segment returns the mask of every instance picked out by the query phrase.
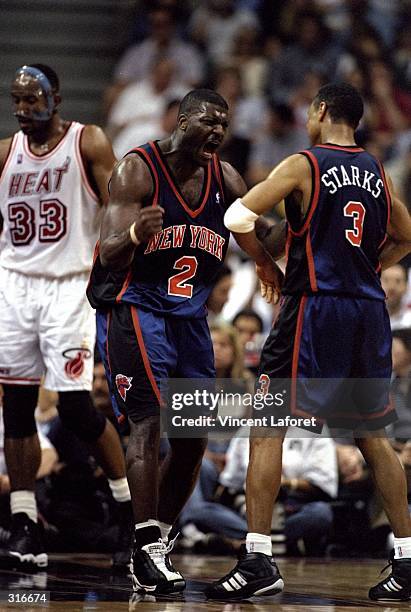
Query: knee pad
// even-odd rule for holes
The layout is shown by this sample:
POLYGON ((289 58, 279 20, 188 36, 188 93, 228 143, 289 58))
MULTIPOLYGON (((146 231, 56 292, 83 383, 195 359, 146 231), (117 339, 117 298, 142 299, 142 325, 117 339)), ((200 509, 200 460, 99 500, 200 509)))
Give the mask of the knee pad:
POLYGON ((4 393, 3 402, 3 414, 5 438, 10 438, 19 439, 32 436, 38 432, 34 415, 38 397, 39 385, 11 385, 3 384, 4 393))
POLYGON ((64 426, 75 434, 82 440, 86 442, 93 443, 101 436, 105 428, 106 422, 105 416, 100 412, 95 409, 88 391, 68 391, 66 392, 59 392, 59 397, 58 412, 61 420, 64 426))

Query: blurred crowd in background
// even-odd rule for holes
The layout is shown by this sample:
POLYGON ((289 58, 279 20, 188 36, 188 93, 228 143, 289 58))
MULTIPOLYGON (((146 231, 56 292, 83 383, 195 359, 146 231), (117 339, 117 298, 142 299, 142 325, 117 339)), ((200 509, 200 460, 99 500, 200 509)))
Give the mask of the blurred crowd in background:
MULTIPOLYGON (((216 89, 229 102, 231 123, 220 157, 236 166, 250 187, 264 178, 281 159, 308 146, 305 125, 308 106, 321 85, 335 79, 347 81, 359 89, 365 101, 365 113, 357 134, 357 142, 383 161, 400 197, 411 207, 411 1, 405 0, 204 0, 162 0, 139 3, 128 46, 119 61, 103 100, 107 134, 111 137, 118 158, 137 145, 172 133, 180 99, 193 87, 204 86, 216 89)), ((354 445, 326 430, 322 436, 298 437, 298 431, 291 431, 284 450, 283 486, 273 519, 273 541, 276 554, 307 555, 386 555, 392 536, 363 459, 354 445)), ((41 432, 43 460, 37 490, 49 550, 88 550, 109 552, 115 545, 118 526, 108 485, 86 446, 63 428, 55 407, 57 397, 43 390, 36 415, 41 432)), ((260 352, 278 309, 265 303, 260 296, 254 266, 234 244, 207 303, 218 378, 235 378, 252 390, 260 352)), ((248 442, 246 436, 230 440, 210 441, 197 487, 181 517, 179 547, 185 550, 228 554, 237 550, 247 531, 244 504, 245 475, 248 458, 248 442)), ((392 393, 400 419, 388 433, 407 471, 411 492, 411 313, 410 258, 381 274, 394 335, 392 393)), ((102 363, 96 355, 93 401, 114 421, 102 363)), ((8 515, 8 479, 0 452, 0 538, 7 539, 8 515)), ((127 430, 120 432, 126 444, 127 430)))

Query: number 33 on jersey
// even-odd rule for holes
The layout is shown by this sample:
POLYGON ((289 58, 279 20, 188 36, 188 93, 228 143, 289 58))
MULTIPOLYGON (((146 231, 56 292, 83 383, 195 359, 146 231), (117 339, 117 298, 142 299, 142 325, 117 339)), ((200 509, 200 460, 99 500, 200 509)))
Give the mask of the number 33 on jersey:
POLYGON ((67 275, 89 271, 92 260, 92 254, 98 231, 98 198, 88 182, 80 151, 80 140, 84 126, 73 121, 62 139, 53 149, 44 155, 36 155, 30 149, 27 137, 20 131, 13 138, 0 180, 0 211, 3 218, 3 230, 0 241, 0 263, 3 267, 29 275, 59 278, 67 275))

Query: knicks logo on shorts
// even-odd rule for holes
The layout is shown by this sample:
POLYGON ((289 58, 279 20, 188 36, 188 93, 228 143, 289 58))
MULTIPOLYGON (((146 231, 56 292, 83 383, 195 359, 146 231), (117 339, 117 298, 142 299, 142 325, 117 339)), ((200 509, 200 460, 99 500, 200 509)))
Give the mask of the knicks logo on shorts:
POLYGON ((89 359, 92 354, 90 350, 85 348, 73 348, 65 350, 62 354, 68 360, 64 367, 65 373, 69 378, 74 379, 80 377, 84 370, 84 363, 85 359, 89 359))
POLYGON ((132 386, 131 382, 133 379, 133 377, 128 377, 122 374, 117 374, 115 380, 116 386, 119 393, 124 402, 125 401, 127 392, 131 387, 132 386))
POLYGON ((268 393, 271 381, 270 382, 270 378, 267 374, 263 373, 264 374, 261 374, 258 380, 259 385, 259 389, 258 391, 260 395, 265 395, 268 393))

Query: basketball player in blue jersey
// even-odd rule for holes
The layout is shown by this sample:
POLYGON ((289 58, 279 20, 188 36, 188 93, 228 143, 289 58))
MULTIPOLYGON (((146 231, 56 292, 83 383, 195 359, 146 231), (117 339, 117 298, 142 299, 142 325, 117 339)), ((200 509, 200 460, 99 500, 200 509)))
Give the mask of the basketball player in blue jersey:
MULTIPOLYGON (((320 399, 308 387, 303 402, 292 383, 291 409, 296 416, 315 416, 319 421, 350 428, 373 476, 395 536, 391 575, 368 591, 372 600, 407 600, 411 598, 411 525, 404 472, 385 434, 384 426, 396 419, 388 398, 388 384, 391 372, 391 341, 390 326, 379 277, 380 270, 394 264, 411 251, 411 221, 406 207, 394 194, 392 184, 378 161, 355 144, 354 132, 363 114, 363 103, 357 91, 347 84, 329 84, 320 89, 309 109, 307 128, 313 146, 308 150, 288 157, 275 168, 266 180, 254 187, 244 198, 233 203, 225 215, 225 221, 244 250, 258 261, 262 248, 256 239, 254 224, 258 216, 285 198, 288 226, 286 251, 288 255, 280 313, 263 349, 259 373, 259 383, 274 394, 277 379, 325 378, 320 399), (369 393, 360 397, 360 388, 340 403, 343 379, 380 379, 381 385, 367 387, 369 393)), ((248 527, 245 550, 237 565, 230 573, 207 589, 209 598, 226 599, 275 594, 282 590, 283 582, 272 556, 270 530, 273 506, 280 487, 282 442, 286 431, 282 430, 274 437, 251 437, 250 460, 246 484, 248 527)), ((267 284, 269 271, 266 265, 261 290, 269 299, 281 290, 277 272, 267 284)))
POLYGON ((117 165, 112 177, 110 201, 102 221, 101 236, 88 292, 90 302, 98 311, 98 339, 114 401, 113 406, 129 419, 131 431, 127 454, 127 472, 136 524, 132 568, 133 585, 136 590, 158 593, 181 591, 186 586, 183 577, 172 566, 168 556, 169 549, 168 535, 195 484, 206 443, 204 439, 170 439, 170 450, 160 469, 158 458, 160 423, 160 400, 159 381, 172 376, 180 378, 213 378, 215 374, 212 345, 206 319, 206 301, 213 285, 213 280, 222 264, 228 247, 229 231, 224 225, 224 214, 230 202, 247 191, 243 180, 229 164, 219 162, 216 152, 224 137, 228 124, 228 108, 224 99, 213 91, 200 89, 190 92, 181 102, 176 129, 169 138, 137 147, 117 165))

